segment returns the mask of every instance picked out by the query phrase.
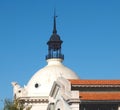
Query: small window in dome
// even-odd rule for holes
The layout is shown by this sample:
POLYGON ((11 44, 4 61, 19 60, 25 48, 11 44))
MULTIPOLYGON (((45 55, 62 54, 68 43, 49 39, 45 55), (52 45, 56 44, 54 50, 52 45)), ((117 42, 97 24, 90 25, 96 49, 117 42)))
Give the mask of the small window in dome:
POLYGON ((21 93, 21 90, 19 90, 18 93, 21 93))
POLYGON ((35 88, 38 88, 39 86, 39 84, 37 82, 35 85, 35 88))

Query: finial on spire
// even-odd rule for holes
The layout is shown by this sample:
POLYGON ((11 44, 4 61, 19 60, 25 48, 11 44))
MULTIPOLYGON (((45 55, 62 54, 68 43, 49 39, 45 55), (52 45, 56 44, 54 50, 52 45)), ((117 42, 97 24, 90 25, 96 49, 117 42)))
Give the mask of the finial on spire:
POLYGON ((56 14, 56 10, 54 8, 54 22, 53 33, 57 33, 56 26, 56 16, 57 18, 56 14))

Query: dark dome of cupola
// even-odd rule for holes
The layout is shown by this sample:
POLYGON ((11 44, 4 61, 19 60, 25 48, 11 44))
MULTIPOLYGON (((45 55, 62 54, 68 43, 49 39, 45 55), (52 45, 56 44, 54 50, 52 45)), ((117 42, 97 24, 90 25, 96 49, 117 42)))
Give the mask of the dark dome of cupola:
POLYGON ((54 33, 51 35, 49 42, 50 41, 61 41, 60 36, 58 34, 54 33))

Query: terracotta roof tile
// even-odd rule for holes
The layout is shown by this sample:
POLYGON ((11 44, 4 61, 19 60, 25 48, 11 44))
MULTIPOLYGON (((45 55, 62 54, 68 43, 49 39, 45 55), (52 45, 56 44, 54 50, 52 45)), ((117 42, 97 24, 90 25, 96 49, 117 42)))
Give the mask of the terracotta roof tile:
POLYGON ((70 81, 72 85, 120 85, 120 80, 68 80, 70 81))
POLYGON ((93 101, 91 100, 96 101, 94 100, 98 101, 96 100, 103 100, 101 101, 106 100, 115 100, 113 101, 118 100, 120 100, 120 92, 81 92, 80 95, 80 99, 83 100, 88 100, 93 101))

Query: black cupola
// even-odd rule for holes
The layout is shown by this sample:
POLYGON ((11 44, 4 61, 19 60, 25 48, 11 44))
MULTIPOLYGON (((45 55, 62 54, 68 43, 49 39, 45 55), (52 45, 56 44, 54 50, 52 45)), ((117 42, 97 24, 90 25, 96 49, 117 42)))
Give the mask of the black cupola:
POLYGON ((58 58, 63 60, 64 59, 64 55, 62 54, 61 53, 61 44, 64 42, 59 38, 61 37, 57 34, 56 25, 56 17, 57 17, 54 13, 54 22, 53 29, 53 33, 50 38, 48 42, 47 41, 48 49, 48 55, 46 57, 46 61, 47 59, 58 58))

